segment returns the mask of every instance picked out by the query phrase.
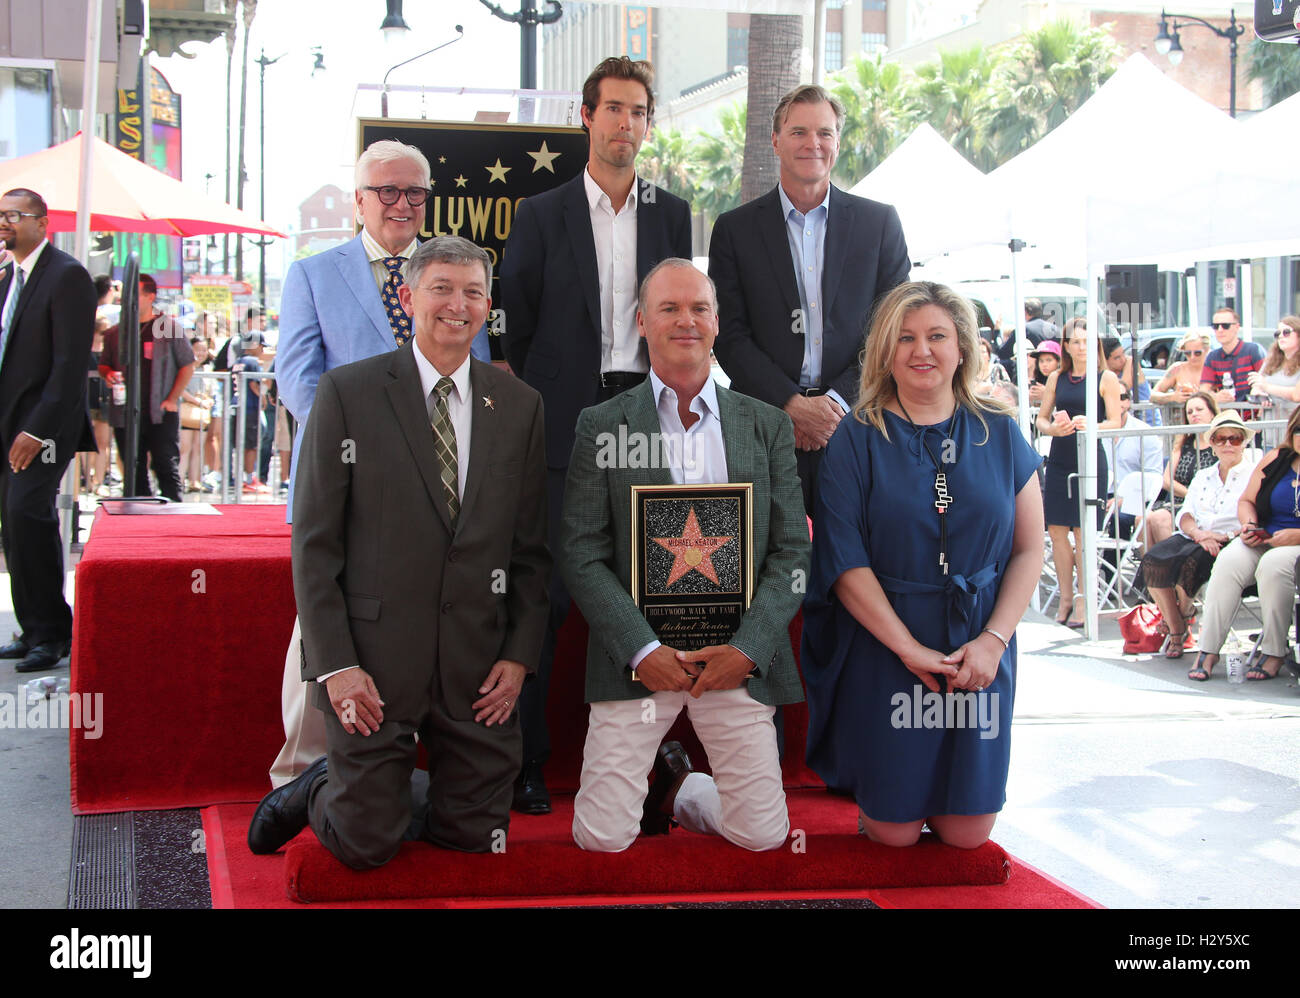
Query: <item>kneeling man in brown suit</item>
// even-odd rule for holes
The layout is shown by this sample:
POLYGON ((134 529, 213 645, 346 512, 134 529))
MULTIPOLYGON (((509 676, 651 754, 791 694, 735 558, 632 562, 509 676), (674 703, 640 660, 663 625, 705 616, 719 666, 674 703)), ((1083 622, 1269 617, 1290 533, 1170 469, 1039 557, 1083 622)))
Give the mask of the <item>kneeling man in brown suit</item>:
POLYGON ((515 709, 523 680, 536 666, 548 610, 543 414, 540 396, 523 382, 470 357, 470 345, 490 311, 491 260, 481 248, 457 236, 426 241, 410 259, 399 302, 413 320, 414 338, 398 350, 325 372, 304 432, 294 505, 293 576, 303 638, 303 675, 326 719, 328 755, 262 800, 249 827, 252 852, 272 853, 310 823, 322 843, 349 867, 372 868, 390 860, 406 837, 465 851, 488 851, 505 843, 513 781, 521 766, 521 741, 515 709), (422 824, 412 824, 409 782, 416 759, 416 734, 429 755, 428 811, 422 824))

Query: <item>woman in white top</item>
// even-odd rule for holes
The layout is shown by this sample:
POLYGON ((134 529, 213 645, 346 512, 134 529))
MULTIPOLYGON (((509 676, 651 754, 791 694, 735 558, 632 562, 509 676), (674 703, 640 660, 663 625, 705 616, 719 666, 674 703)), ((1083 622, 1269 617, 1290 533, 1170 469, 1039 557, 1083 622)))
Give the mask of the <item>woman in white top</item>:
POLYGON ((1245 449, 1253 434, 1235 411, 1225 411, 1214 417, 1208 434, 1218 462, 1198 472, 1188 486, 1186 497, 1176 519, 1178 532, 1151 547, 1143 559, 1142 572, 1149 592, 1160 609, 1168 634, 1163 653, 1172 660, 1183 657, 1192 600, 1209 578, 1213 564, 1222 547, 1240 532, 1238 502, 1258 461, 1259 452, 1245 449))

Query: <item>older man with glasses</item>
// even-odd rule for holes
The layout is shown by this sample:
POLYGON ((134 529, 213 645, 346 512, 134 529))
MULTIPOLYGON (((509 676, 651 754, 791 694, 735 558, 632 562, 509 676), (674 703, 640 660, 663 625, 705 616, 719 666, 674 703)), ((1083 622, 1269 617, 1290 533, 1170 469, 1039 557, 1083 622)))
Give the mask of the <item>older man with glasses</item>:
POLYGON ((1214 393, 1219 402, 1245 402, 1250 393, 1249 375, 1260 369, 1264 361, 1264 351, 1261 345, 1239 339, 1240 318, 1233 309, 1224 307, 1214 311, 1211 325, 1220 347, 1211 351, 1205 361, 1201 376, 1201 384, 1214 393))

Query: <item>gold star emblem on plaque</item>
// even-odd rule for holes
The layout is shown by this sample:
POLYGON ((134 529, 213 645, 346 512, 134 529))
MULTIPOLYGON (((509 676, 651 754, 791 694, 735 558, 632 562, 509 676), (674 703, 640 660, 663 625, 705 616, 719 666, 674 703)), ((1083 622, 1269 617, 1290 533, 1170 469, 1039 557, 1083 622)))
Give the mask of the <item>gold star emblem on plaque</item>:
POLYGON ((537 172, 544 169, 554 173, 553 161, 561 154, 558 152, 553 152, 549 151, 547 143, 543 140, 540 150, 536 152, 529 151, 527 154, 534 159, 534 166, 532 172, 537 172))
POLYGON ((705 537, 701 533, 693 505, 689 511, 680 537, 651 538, 654 542, 673 554, 675 558, 664 586, 670 586, 693 570, 699 572, 716 585, 720 584, 711 559, 713 553, 731 541, 733 537, 705 537))
POLYGON ((490 174, 490 178, 489 183, 499 181, 506 184, 506 173, 513 168, 502 165, 499 156, 494 166, 485 167, 490 174))
POLYGON ((457 188, 465 188, 467 185, 467 179, 463 175, 459 175, 454 178, 457 188))
POLYGON ((438 160, 438 161, 441 165, 446 163, 446 157, 444 156, 440 156, 438 160))

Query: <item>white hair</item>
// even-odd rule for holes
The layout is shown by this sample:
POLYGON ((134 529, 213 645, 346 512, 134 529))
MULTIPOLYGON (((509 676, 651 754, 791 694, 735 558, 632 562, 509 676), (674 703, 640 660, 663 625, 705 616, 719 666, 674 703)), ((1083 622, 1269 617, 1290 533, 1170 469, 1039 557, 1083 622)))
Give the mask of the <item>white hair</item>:
POLYGON ((387 163, 405 159, 419 167, 422 178, 421 186, 430 187, 431 168, 427 158, 416 146, 389 139, 376 141, 366 148, 356 162, 354 177, 356 190, 360 191, 368 182, 371 167, 378 164, 387 163))

